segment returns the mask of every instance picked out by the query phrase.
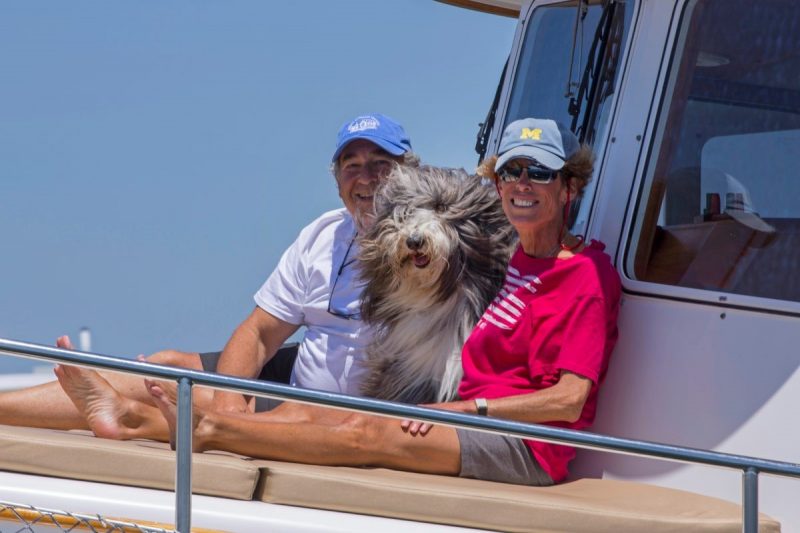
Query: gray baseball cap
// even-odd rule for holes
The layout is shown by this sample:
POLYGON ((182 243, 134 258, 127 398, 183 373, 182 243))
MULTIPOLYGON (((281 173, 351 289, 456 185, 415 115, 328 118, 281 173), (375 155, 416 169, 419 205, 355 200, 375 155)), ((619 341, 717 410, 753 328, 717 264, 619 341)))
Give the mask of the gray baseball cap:
POLYGON ((549 119, 526 118, 514 121, 505 128, 501 140, 498 159, 495 166, 496 172, 510 160, 516 158, 525 158, 534 160, 543 166, 555 170, 560 170, 568 159, 580 148, 580 144, 576 136, 566 127, 549 119))

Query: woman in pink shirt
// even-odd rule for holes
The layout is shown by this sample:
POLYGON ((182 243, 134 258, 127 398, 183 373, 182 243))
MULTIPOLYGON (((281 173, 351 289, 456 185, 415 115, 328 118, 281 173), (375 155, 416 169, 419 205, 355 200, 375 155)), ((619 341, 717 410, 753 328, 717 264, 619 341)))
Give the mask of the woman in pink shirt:
MULTIPOLYGON (((495 180, 505 213, 519 234, 520 244, 509 263, 505 285, 473 331, 461 352, 464 375, 458 393, 468 406, 471 399, 485 414, 525 422, 542 423, 572 429, 586 429, 594 420, 598 389, 604 378, 617 335, 620 281, 601 242, 587 243, 567 231, 566 224, 571 200, 580 195, 592 172, 592 153, 568 130, 550 120, 526 119, 513 122, 504 131, 499 155, 482 163, 480 173, 495 180)), ((491 441, 504 440, 509 449, 523 447, 552 481, 559 482, 567 476, 567 464, 576 454, 571 447, 532 441, 514 441, 504 438, 457 431, 463 442, 468 438, 491 441)), ((462 456, 461 476, 469 465, 468 454, 462 456)), ((479 477, 482 464, 475 465, 479 477)))

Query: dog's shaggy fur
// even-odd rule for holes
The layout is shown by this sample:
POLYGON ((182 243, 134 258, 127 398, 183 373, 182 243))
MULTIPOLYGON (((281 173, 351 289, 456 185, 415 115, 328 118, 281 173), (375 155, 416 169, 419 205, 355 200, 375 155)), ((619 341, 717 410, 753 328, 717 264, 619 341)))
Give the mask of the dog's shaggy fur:
POLYGON ((362 299, 362 317, 376 328, 375 338, 367 350, 370 372, 362 387, 364 394, 378 398, 411 403, 454 400, 461 375, 461 348, 468 335, 502 285, 510 253, 513 231, 504 214, 495 189, 461 170, 426 167, 413 168, 397 166, 375 195, 376 222, 360 239, 361 274, 366 283, 362 299))

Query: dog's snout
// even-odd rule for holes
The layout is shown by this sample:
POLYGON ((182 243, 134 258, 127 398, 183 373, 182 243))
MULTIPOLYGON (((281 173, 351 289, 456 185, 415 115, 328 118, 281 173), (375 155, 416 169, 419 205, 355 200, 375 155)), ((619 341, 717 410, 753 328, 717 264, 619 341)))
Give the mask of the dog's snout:
POLYGON ((411 235, 406 239, 406 244, 409 249, 415 251, 421 247, 423 243, 423 238, 419 234, 415 233, 411 235))

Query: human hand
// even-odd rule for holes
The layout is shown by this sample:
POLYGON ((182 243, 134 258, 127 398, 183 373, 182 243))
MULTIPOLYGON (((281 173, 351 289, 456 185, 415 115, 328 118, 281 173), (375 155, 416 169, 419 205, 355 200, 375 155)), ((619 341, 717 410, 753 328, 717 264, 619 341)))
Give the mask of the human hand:
MULTIPOLYGON (((436 409, 453 411, 471 414, 475 414, 474 402, 468 401, 455 401, 453 402, 446 402, 430 404, 422 404, 421 407, 436 409)), ((428 434, 433 427, 433 423, 423 422, 407 419, 400 422, 404 432, 409 433, 413 436, 424 436, 428 434)))

